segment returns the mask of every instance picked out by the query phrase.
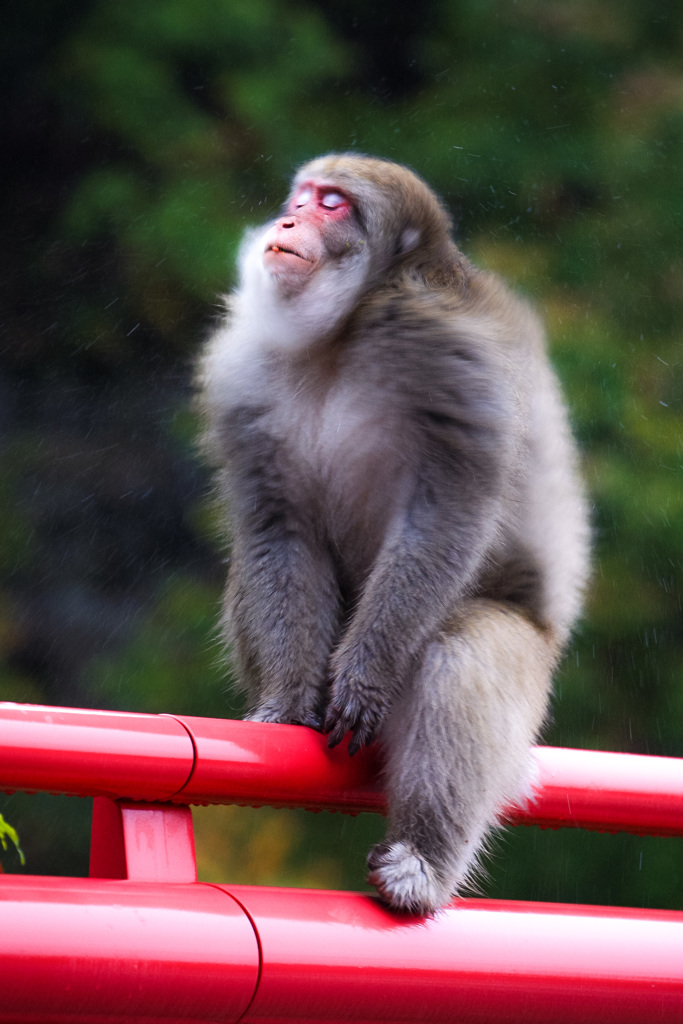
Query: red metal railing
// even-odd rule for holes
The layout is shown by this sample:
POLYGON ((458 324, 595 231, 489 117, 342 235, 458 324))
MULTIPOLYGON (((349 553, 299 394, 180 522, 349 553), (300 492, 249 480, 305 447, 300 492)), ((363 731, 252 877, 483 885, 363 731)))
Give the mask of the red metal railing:
MULTIPOLYGON (((324 809, 351 812, 385 810, 378 778, 378 754, 373 746, 350 759, 343 744, 330 752, 326 737, 304 728, 237 721, 45 707, 0 703, 0 789, 34 791, 146 801, 170 801, 183 804, 231 803, 324 809)), ((579 827, 611 832, 624 831, 653 835, 683 835, 683 760, 593 751, 540 747, 533 752, 537 768, 537 793, 526 807, 510 809, 509 818, 513 823, 579 827)))
MULTIPOLYGON (((0 788, 94 796, 90 879, 66 879, 8 875, 0 878, 0 1022, 206 1021, 352 1021, 605 1022, 683 1021, 683 913, 460 899, 432 920, 396 916, 369 895, 197 883, 190 803, 247 803, 347 811, 384 810, 373 748, 350 759, 342 747, 329 752, 325 738, 301 727, 0 704, 0 788)), ((513 822, 663 835, 683 834, 683 762, 673 759, 537 747, 537 787, 527 807, 509 809, 513 822)))

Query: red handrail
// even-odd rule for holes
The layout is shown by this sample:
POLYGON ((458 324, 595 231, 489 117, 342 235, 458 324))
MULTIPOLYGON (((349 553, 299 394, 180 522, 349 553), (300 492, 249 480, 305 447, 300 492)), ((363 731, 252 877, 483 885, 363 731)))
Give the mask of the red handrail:
POLYGON ((2 924, 0 931, 0 1022, 79 1024, 222 1021, 262 1024, 280 1022, 409 1022, 501 1024, 679 1024, 683 1017, 683 915, 671 912, 473 900, 458 901, 433 920, 396 917, 373 897, 355 893, 178 883, 4 876, 0 881, 2 924))
MULTIPOLYGON (((24 790, 187 804, 232 803, 324 809, 351 812, 385 810, 379 779, 380 751, 374 746, 349 759, 344 743, 330 752, 325 736, 300 727, 190 717, 120 713, 0 703, 0 790, 24 790)), ((536 785, 527 805, 510 809, 507 816, 512 823, 579 827, 611 832, 624 831, 654 835, 683 835, 683 759, 543 747, 535 749, 536 785)))
MULTIPOLYGON (((23 1024, 189 1022, 393 1022, 406 1021, 563 1024, 634 1024, 683 1021, 683 913, 461 899, 430 920, 391 913, 372 895, 208 884, 197 882, 190 802, 269 804, 354 811, 384 809, 378 781, 379 752, 372 749, 350 759, 343 746, 329 752, 325 738, 301 727, 0 704, 0 788, 94 796, 90 879, 0 875, 0 1022, 23 1024)), ((683 834, 683 761, 538 747, 536 791, 526 807, 509 810, 516 822, 668 834, 683 834)))

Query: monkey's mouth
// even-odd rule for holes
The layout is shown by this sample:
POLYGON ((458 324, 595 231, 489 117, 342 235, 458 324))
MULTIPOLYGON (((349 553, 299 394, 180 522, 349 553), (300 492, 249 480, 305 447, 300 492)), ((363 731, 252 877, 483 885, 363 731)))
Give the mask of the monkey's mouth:
POLYGON ((266 253, 285 254, 294 256, 307 262, 311 262, 300 253, 295 250, 279 244, 272 244, 266 249, 266 253))
POLYGON ((264 264, 269 270, 274 271, 281 269, 289 271, 307 272, 313 268, 313 261, 294 249, 277 243, 269 244, 264 253, 264 264))

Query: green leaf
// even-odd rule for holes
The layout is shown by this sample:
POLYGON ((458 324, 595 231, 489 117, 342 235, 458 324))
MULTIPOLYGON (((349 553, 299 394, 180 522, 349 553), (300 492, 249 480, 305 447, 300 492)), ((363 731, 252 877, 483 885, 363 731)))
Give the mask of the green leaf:
POLYGON ((16 849, 21 865, 25 866, 26 861, 25 856, 20 846, 18 833, 12 826, 7 823, 0 813, 0 841, 3 851, 7 851, 8 847, 8 838, 16 849))

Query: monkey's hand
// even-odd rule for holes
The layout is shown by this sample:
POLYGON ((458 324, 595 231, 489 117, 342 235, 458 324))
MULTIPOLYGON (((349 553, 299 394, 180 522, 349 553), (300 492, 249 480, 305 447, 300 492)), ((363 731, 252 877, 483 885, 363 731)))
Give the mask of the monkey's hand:
POLYGON ((320 732, 324 730, 322 713, 316 710, 300 711, 296 713, 284 708, 275 701, 267 701, 245 715, 243 720, 248 721, 271 723, 302 725, 320 732))
POLYGON ((324 731, 330 734, 328 742, 328 747, 332 748, 339 744, 349 730, 354 734, 348 746, 348 754, 352 756, 372 741, 379 725, 381 718, 370 709, 362 707, 361 703, 355 697, 351 697, 345 703, 343 708, 335 704, 330 704, 325 721, 324 731))
POLYGON ((325 722, 324 731, 330 734, 328 744, 331 749, 340 742, 348 731, 352 731, 353 735, 348 748, 351 757, 374 739, 387 710, 383 701, 377 699, 378 690, 369 683, 367 672, 355 668, 350 664, 338 671, 333 685, 325 722))

